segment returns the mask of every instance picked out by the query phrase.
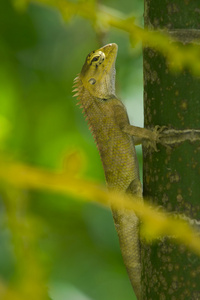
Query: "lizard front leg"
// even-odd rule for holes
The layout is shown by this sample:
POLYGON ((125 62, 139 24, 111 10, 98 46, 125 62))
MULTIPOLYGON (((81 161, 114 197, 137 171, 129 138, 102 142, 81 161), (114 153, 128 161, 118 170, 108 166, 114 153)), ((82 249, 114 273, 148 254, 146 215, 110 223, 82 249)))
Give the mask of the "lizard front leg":
POLYGON ((176 145, 178 145, 186 141, 189 141, 193 143, 197 141, 200 141, 200 129, 189 129, 179 130, 167 128, 167 126, 158 126, 158 125, 152 130, 144 128, 138 127, 128 124, 126 124, 122 129, 123 132, 125 132, 130 135, 133 136, 135 145, 144 144, 144 143, 148 146, 152 147, 156 152, 157 150, 157 146, 156 148, 157 143, 159 143, 166 147, 172 147, 176 145))
POLYGON ((163 128, 159 126, 155 126, 155 127, 153 130, 139 127, 128 124, 126 124, 122 129, 122 131, 134 137, 134 144, 137 145, 144 143, 151 147, 156 151, 157 151, 157 149, 156 144, 160 142, 160 137, 161 137, 160 133, 163 129, 163 128))

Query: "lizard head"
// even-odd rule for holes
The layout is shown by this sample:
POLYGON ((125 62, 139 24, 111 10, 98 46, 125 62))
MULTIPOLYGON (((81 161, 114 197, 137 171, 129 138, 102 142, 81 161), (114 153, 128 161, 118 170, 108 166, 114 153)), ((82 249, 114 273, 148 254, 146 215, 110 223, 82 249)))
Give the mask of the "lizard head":
POLYGON ((94 97, 105 99, 109 98, 109 96, 115 94, 115 61, 116 59, 118 46, 114 43, 105 46, 95 51, 92 51, 87 57, 80 74, 79 73, 79 78, 81 81, 84 88, 88 90, 94 97))

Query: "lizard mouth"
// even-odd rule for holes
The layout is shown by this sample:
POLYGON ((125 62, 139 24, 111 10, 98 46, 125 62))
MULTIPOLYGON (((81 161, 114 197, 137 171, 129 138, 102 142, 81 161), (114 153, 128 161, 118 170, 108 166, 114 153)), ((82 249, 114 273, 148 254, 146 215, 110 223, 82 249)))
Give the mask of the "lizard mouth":
POLYGON ((117 55, 118 48, 117 44, 113 43, 109 43, 111 44, 108 44, 99 49, 99 51, 102 51, 105 55, 108 60, 106 65, 105 70, 111 69, 115 63, 117 55), (111 63, 112 61, 112 65, 111 63))
POLYGON ((110 43, 106 45, 99 49, 100 51, 104 52, 104 53, 108 51, 110 53, 112 50, 113 52, 113 53, 117 54, 118 47, 116 43, 110 43))
POLYGON ((115 63, 117 55, 118 48, 117 44, 113 43, 109 43, 111 44, 108 44, 99 49, 99 51, 103 52, 105 55, 106 60, 105 61, 104 67, 102 71, 102 72, 104 75, 105 80, 104 84, 106 84, 110 90, 111 91, 112 89, 112 93, 114 93, 114 89, 113 87, 115 80, 115 63))

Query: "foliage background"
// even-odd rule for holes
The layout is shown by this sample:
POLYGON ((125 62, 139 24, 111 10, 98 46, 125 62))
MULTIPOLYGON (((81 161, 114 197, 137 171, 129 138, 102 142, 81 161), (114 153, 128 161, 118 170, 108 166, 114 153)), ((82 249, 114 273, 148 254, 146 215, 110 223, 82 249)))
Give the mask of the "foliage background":
MULTIPOLYGON (((104 183, 103 171, 97 150, 80 109, 76 105, 76 101, 72 96, 73 80, 80 71, 86 56, 90 51, 101 46, 99 36, 89 21, 75 16, 67 23, 56 9, 33 2, 25 6, 22 1, 1 0, 0 6, 0 151, 15 159, 33 165, 51 169, 62 169, 70 162, 72 171, 81 167, 82 176, 104 183)), ((18 192, 9 187, 1 186, 0 211, 0 277, 1 285, 16 286, 20 278, 27 275, 36 266, 36 277, 40 278, 39 274, 44 277, 50 295, 53 300, 72 299, 80 300, 93 299, 133 299, 133 293, 122 260, 112 218, 110 211, 98 206, 80 203, 69 197, 47 192, 26 191, 18 192), (26 247, 26 233, 33 246, 28 251, 26 247), (13 211, 13 198, 17 199, 13 211), (12 213, 16 216, 16 224, 13 220, 12 213)), ((130 118, 132 123, 142 127, 142 59, 140 46, 131 49, 128 34, 112 28, 104 35, 104 43, 115 42, 119 47, 117 63, 117 88, 118 94, 128 108, 130 118)), ((110 1, 102 3, 128 15, 132 12, 138 18, 137 23, 142 24, 143 4, 142 0, 110 1)), ((33 279, 30 275, 30 291, 34 294, 33 279)), ((5 299, 18 299, 12 295, 5 299)), ((141 161, 141 154, 139 149, 139 156, 141 161)))

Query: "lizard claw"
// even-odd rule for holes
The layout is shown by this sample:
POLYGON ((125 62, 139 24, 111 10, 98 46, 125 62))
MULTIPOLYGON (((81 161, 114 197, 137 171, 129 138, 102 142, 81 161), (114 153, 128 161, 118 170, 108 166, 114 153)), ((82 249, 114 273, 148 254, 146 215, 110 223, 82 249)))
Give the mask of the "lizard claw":
POLYGON ((167 128, 167 126, 164 126, 156 125, 152 131, 152 137, 148 142, 148 146, 149 146, 154 149, 154 151, 158 152, 159 151, 157 147, 157 144, 160 143, 162 144, 161 137, 162 139, 163 130, 164 132, 167 128))
POLYGON ((157 138, 156 143, 161 143, 159 144, 166 145, 162 142, 164 141, 162 140, 165 135, 166 137, 166 135, 165 131, 169 129, 167 126, 161 126, 157 125, 156 127, 155 125, 154 132, 155 132, 157 137, 155 138, 157 138))

